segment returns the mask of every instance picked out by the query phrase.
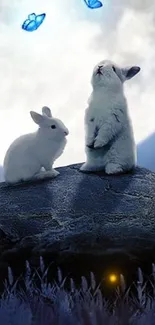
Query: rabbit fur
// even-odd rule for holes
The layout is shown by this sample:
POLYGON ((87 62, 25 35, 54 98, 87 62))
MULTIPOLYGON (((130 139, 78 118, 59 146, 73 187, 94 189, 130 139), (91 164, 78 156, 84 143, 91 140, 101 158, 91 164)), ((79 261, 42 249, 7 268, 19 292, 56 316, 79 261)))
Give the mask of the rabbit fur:
POLYGON ((66 137, 69 133, 68 129, 66 127, 61 120, 56 118, 52 117, 51 110, 46 105, 42 109, 42 114, 32 111, 30 111, 30 115, 33 120, 39 127, 37 131, 29 134, 23 135, 18 138, 11 144, 6 153, 3 164, 5 181, 8 183, 17 183, 21 181, 27 181, 33 179, 43 179, 47 177, 55 177, 60 173, 52 167, 55 160, 62 154, 67 142, 66 137))
POLYGON ((125 81, 135 76, 140 70, 140 68, 136 66, 125 68, 121 68, 109 60, 103 60, 96 65, 93 71, 91 82, 93 89, 90 97, 88 101, 88 107, 85 112, 85 142, 86 162, 81 166, 80 170, 84 172, 88 172, 103 171, 108 174, 112 174, 123 173, 134 168, 136 164, 136 147, 134 139, 132 124, 129 116, 127 102, 124 93, 123 85, 125 81))

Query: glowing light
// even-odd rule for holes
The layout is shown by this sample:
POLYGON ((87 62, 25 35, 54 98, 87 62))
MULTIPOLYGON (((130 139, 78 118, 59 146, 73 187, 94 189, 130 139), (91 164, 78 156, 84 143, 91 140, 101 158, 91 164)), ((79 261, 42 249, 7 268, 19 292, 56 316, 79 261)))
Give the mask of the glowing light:
POLYGON ((109 277, 109 281, 112 283, 116 283, 117 281, 117 275, 115 274, 110 274, 109 277))

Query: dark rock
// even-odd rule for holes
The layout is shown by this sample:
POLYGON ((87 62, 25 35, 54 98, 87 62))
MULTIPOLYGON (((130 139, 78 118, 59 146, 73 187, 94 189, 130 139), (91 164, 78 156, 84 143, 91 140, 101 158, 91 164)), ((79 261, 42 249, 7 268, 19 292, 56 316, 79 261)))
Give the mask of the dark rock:
POLYGON ((137 167, 134 172, 122 175, 114 176, 105 175, 103 172, 86 174, 79 172, 80 164, 64 167, 58 168, 60 174, 57 178, 40 182, 20 184, 21 185, 7 186, 4 182, 0 186, 0 265, 7 262, 11 266, 18 268, 20 263, 28 258, 35 265, 39 255, 48 256, 48 261, 53 261, 58 265, 64 265, 66 272, 78 272, 84 275, 85 271, 91 271, 98 272, 100 278, 104 267, 116 268, 123 272, 127 272, 127 268, 133 265, 137 268, 141 263, 153 263, 155 254, 155 174, 148 170, 137 167))

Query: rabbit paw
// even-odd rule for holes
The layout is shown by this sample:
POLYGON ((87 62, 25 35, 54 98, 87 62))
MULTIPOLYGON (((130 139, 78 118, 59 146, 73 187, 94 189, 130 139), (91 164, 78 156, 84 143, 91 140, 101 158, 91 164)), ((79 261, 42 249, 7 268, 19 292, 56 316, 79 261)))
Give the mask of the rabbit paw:
POLYGON ((103 139, 97 138, 96 139, 94 143, 94 148, 96 149, 101 148, 106 144, 105 141, 101 140, 103 139))
POLYGON ((59 175, 61 173, 59 172, 54 169, 53 169, 47 173, 49 173, 50 176, 51 174, 51 177, 55 177, 59 175))
POLYGON ((57 171, 53 169, 49 171, 45 171, 41 170, 39 173, 35 174, 33 178, 36 179, 40 179, 40 180, 48 178, 53 178, 59 175, 60 173, 57 171))
POLYGON ((96 170, 95 166, 91 165, 87 163, 85 163, 80 167, 80 171, 83 172, 91 172, 96 170))
POLYGON ((105 168, 105 173, 110 175, 111 174, 118 174, 123 173, 123 170, 121 165, 113 163, 108 163, 105 168))
POLYGON ((90 138, 92 137, 88 138, 87 138, 86 142, 86 146, 90 148, 93 148, 94 146, 94 138, 90 138))

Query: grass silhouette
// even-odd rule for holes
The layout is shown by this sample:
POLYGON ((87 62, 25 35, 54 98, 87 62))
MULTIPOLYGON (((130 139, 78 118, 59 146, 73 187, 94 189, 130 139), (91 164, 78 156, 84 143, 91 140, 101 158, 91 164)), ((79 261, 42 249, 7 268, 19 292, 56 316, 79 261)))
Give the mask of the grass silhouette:
POLYGON ((77 288, 72 278, 69 279, 69 288, 66 289, 66 278, 64 278, 60 269, 58 268, 57 280, 51 284, 47 278, 49 268, 45 268, 44 262, 42 257, 40 257, 40 267, 33 272, 28 261, 26 261, 26 269, 24 275, 15 281, 11 268, 8 266, 8 276, 4 283, 4 291, 1 296, 0 301, 0 323, 4 325, 94 325, 144 325, 153 325, 155 314, 155 265, 152 263, 152 273, 149 278, 144 280, 142 270, 138 267, 138 280, 135 281, 130 288, 127 288, 123 275, 120 275, 119 283, 116 288, 114 297, 111 301, 103 297, 101 286, 96 284, 94 273, 90 273, 89 285, 87 280, 83 275, 81 278, 81 287, 77 288), (19 280, 23 282, 22 287, 19 283, 19 280))

